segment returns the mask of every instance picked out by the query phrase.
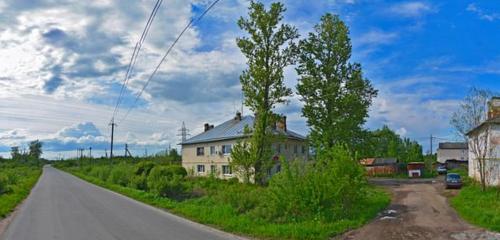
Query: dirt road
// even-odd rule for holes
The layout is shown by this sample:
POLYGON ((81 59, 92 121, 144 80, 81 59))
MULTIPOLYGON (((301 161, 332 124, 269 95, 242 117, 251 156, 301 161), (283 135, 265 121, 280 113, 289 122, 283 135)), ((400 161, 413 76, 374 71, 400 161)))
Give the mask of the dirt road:
POLYGON ((348 240, 352 239, 367 240, 397 240, 401 239, 410 240, 424 239, 455 240, 467 240, 472 239, 483 240, 493 240, 500 239, 500 234, 485 231, 470 225, 459 218, 457 214, 449 205, 446 195, 455 194, 457 190, 445 190, 441 181, 439 180, 434 182, 404 184, 398 183, 394 184, 386 184, 393 194, 393 201, 387 210, 382 213, 372 222, 359 229, 347 233, 336 239, 348 240))

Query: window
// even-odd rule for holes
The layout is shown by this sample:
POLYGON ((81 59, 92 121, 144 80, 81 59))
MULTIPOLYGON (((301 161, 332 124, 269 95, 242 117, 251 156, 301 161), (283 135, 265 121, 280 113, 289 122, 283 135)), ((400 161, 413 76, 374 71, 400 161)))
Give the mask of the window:
POLYGON ((210 155, 215 155, 216 153, 216 147, 214 146, 210 146, 210 155))
POLYGON ((302 154, 306 154, 306 147, 304 146, 302 146, 302 154))
POLYGON ((211 165, 210 168, 211 173, 214 174, 217 172, 217 166, 215 165, 211 165))
POLYGON ((298 146, 296 145, 294 145, 294 154, 297 154, 298 152, 298 146))
POLYGON ((205 165, 197 165, 197 172, 200 173, 204 173, 205 171, 205 165))
POLYGON ((276 149, 277 153, 281 153, 281 144, 277 144, 277 151, 276 149))
POLYGON ((222 171, 224 175, 231 175, 232 173, 231 167, 228 165, 223 165, 222 167, 222 171))
POLYGON ((232 146, 230 145, 222 145, 222 153, 225 155, 227 155, 231 153, 231 150, 232 146))
POLYGON ((204 147, 197 147, 196 154, 197 152, 197 156, 203 156, 204 154, 204 147))

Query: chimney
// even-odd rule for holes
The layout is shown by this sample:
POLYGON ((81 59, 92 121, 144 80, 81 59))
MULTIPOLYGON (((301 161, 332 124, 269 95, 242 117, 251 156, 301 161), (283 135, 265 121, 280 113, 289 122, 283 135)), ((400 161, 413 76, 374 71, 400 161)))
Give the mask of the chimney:
POLYGON ((210 125, 207 123, 205 123, 204 126, 204 132, 208 131, 209 129, 210 131, 210 125))
POLYGON ((234 120, 241 121, 242 119, 242 117, 241 112, 237 111, 236 114, 235 118, 234 119, 234 120))
POLYGON ((286 116, 282 116, 278 121, 276 124, 277 129, 282 130, 286 132, 287 131, 287 127, 286 116))
POLYGON ((500 97, 492 97, 488 104, 488 119, 491 119, 500 118, 500 97))

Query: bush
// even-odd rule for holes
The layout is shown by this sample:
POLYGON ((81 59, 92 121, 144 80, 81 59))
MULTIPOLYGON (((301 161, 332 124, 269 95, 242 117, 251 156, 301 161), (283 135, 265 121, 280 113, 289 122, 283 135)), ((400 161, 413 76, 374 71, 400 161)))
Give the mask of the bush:
POLYGON ((282 160, 282 171, 271 179, 267 192, 263 208, 257 212, 266 218, 278 222, 303 221, 301 220, 312 219, 332 221, 348 218, 352 215, 351 208, 362 200, 364 195, 367 184, 365 177, 364 170, 350 154, 346 147, 338 146, 331 149, 326 150, 318 154, 316 165, 312 165, 296 161, 290 164, 282 160))
POLYGON ((183 183, 183 179, 187 174, 184 168, 177 166, 155 166, 151 171, 147 179, 147 185, 150 191, 160 196, 168 197, 177 198, 181 197, 185 190, 185 186, 183 183))
POLYGON ((136 164, 134 172, 135 175, 143 175, 147 176, 151 173, 149 172, 157 165, 153 162, 149 161, 142 161, 137 164, 136 164))
POLYGON ((8 177, 5 175, 0 175, 0 195, 6 193, 7 191, 8 193, 10 189, 8 185, 9 181, 8 177))
POLYGON ((145 191, 148 190, 147 181, 147 177, 144 175, 132 175, 129 182, 129 187, 145 191))
POLYGON ((262 189, 256 186, 244 184, 232 184, 228 182, 224 188, 215 195, 215 199, 222 202, 229 204, 234 208, 237 213, 244 213, 249 212, 255 209, 259 204, 259 203, 265 201, 262 198, 262 189))
POLYGON ((112 183, 117 184, 123 186, 127 186, 129 183, 130 175, 129 173, 131 172, 129 168, 124 165, 120 165, 113 167, 109 175, 108 181, 112 183))

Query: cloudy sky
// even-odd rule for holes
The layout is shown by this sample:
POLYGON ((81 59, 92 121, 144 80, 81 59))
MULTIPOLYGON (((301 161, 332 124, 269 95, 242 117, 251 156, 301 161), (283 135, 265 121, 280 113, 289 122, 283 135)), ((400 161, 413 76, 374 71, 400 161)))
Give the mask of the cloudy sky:
MULTIPOLYGON (((39 139, 44 142, 45 158, 74 157, 78 148, 93 148, 94 155, 102 154, 108 146, 110 131, 109 124, 131 54, 156 0, 110 0, 88 1, 64 0, 0 0, 0 155, 8 156, 11 145, 25 147, 28 140, 39 139)), ((306 35, 326 12, 337 14, 350 26, 353 48, 353 60, 362 64, 365 74, 379 91, 379 96, 374 102, 366 127, 373 129, 388 125, 400 134, 420 141, 428 150, 428 136, 432 134, 449 140, 455 136, 449 126, 450 114, 470 87, 475 86, 500 92, 500 5, 492 1, 443 1, 325 0, 319 1, 289 0, 284 2, 288 10, 285 15, 285 21, 298 27, 302 36, 306 35)), ((178 131, 183 121, 193 135, 201 132, 204 122, 218 124, 230 118, 241 107, 239 75, 245 67, 245 61, 235 44, 235 38, 243 35, 236 25, 236 20, 247 12, 248 0, 223 0, 200 22, 188 30, 147 88, 127 118, 123 118, 162 55, 185 25, 199 14, 212 1, 206 0, 165 0, 160 8, 146 40, 125 93, 125 98, 117 115, 116 150, 121 155, 125 143, 129 143, 134 154, 140 155, 166 149, 170 143, 173 148, 179 142, 178 131)), ((304 134, 309 130, 300 114, 300 103, 295 95, 288 106, 279 106, 278 111, 288 116, 290 128, 304 134)), ((298 80, 291 66, 286 72, 286 84, 293 88, 298 80)))

